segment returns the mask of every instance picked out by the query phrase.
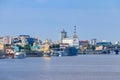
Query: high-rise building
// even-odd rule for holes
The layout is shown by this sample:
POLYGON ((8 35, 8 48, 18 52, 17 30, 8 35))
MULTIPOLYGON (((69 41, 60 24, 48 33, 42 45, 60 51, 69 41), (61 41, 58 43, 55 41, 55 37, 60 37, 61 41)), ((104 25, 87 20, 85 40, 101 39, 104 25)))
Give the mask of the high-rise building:
POLYGON ((60 36, 60 41, 62 44, 62 40, 65 38, 67 38, 67 33, 63 28, 63 31, 61 31, 60 36))

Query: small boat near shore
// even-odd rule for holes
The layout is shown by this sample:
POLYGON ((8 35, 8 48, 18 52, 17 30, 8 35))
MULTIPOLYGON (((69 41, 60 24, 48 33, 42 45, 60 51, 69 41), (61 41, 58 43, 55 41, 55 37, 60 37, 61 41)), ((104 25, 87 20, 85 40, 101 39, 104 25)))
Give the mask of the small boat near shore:
POLYGON ((26 57, 26 53, 24 52, 17 52, 14 54, 14 58, 17 59, 24 59, 26 57))
POLYGON ((5 59, 6 57, 6 55, 4 53, 0 53, 0 59, 5 59))

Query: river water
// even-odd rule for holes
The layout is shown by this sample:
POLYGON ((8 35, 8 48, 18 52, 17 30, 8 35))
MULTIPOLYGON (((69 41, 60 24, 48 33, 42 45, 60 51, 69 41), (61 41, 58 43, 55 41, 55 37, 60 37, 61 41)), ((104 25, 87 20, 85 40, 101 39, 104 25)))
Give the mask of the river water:
POLYGON ((78 55, 80 56, 62 57, 40 57, 34 58, 16 59, 0 59, 0 80, 120 80, 120 55, 78 55))

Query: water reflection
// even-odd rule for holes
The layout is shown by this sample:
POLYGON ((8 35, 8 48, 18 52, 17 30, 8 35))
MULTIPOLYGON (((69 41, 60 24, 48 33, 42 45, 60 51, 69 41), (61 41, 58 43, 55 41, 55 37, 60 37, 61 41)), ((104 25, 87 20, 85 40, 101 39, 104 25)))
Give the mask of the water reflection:
POLYGON ((43 66, 45 66, 45 70, 48 72, 50 70, 50 66, 51 62, 50 64, 51 58, 52 57, 43 57, 44 61, 45 61, 45 65, 43 66))
POLYGON ((46 61, 50 61, 51 59, 51 57, 44 57, 42 58, 46 61))

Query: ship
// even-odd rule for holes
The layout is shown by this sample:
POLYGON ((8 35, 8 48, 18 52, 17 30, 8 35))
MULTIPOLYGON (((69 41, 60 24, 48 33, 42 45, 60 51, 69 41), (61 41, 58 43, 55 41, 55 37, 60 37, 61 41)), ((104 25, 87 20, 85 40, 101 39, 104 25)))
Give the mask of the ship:
POLYGON ((52 55, 57 56, 77 56, 78 54, 78 50, 74 47, 69 47, 65 48, 65 49, 61 51, 61 50, 54 51, 54 54, 52 55))

